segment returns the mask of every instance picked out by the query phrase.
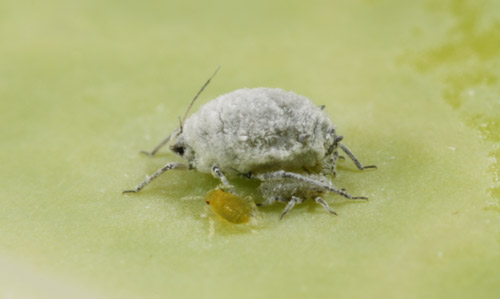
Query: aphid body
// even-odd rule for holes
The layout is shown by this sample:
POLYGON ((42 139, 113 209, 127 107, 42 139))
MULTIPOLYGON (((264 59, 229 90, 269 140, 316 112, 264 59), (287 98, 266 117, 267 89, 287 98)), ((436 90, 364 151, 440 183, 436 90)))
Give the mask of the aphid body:
MULTIPOLYGON (((244 88, 222 95, 202 106, 199 110, 187 119, 187 112, 179 127, 149 155, 154 155, 158 149, 172 139, 171 150, 181 156, 187 163, 168 163, 136 188, 124 192, 138 192, 153 179, 167 170, 174 169, 195 169, 200 172, 211 173, 221 181, 231 192, 236 193, 225 176, 241 176, 266 182, 261 192, 266 200, 265 204, 281 201, 290 202, 282 215, 282 218, 294 205, 317 193, 316 201, 333 213, 319 195, 324 192, 334 192, 350 199, 367 199, 363 197, 353 197, 342 189, 338 189, 331 184, 328 178, 330 174, 335 174, 339 148, 343 150, 355 163, 360 170, 376 166, 363 166, 346 146, 340 142, 344 137, 337 135, 335 126, 323 110, 324 106, 317 106, 307 98, 290 91, 274 88, 244 88), (290 192, 290 188, 281 188, 283 184, 296 184, 296 192, 290 192)), ((210 81, 210 78, 192 102, 190 106, 210 81)))
POLYGON ((175 151, 183 153, 183 157, 188 160, 193 167, 202 172, 211 172, 213 166, 217 165, 222 172, 229 175, 233 174, 258 173, 280 170, 292 171, 303 170, 303 166, 314 172, 319 172, 324 165, 326 154, 335 140, 335 129, 324 112, 305 97, 281 89, 265 88, 254 88, 252 89, 240 89, 221 96, 203 106, 185 122, 182 133, 178 135, 172 147, 175 151))

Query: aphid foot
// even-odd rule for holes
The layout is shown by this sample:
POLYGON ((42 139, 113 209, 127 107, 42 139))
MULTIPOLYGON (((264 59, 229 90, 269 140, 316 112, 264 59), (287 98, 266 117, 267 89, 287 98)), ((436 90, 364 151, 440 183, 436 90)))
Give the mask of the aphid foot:
POLYGON ((363 200, 368 201, 368 198, 366 197, 353 197, 349 199, 351 199, 356 200, 354 199, 359 199, 363 200))
POLYGON ((282 213, 280 217, 280 220, 282 220, 287 213, 298 203, 302 203, 303 201, 303 199, 294 196, 293 195, 291 200, 290 200, 285 208, 282 213))
POLYGON ((151 176, 147 176, 146 180, 145 180, 133 190, 126 190, 121 194, 128 193, 137 193, 147 185, 153 180, 165 172, 169 170, 188 170, 189 166, 185 164, 176 162, 171 162, 169 163, 168 163, 163 167, 159 169, 151 176))
POLYGON ((331 209, 327 202, 324 201, 321 197, 317 197, 315 200, 315 202, 323 206, 329 213, 334 215, 337 216, 337 213, 331 209))
POLYGON ((170 141, 171 137, 172 134, 169 134, 166 138, 161 141, 151 152, 145 151, 140 151, 140 153, 145 154, 150 157, 152 157, 166 144, 170 141))
POLYGON ((148 152, 144 150, 140 151, 140 153, 145 155, 149 157, 153 157, 155 155, 151 152, 148 152))
POLYGON ((132 190, 125 190, 121 193, 123 194, 130 193, 136 193, 140 190, 134 189, 132 190))

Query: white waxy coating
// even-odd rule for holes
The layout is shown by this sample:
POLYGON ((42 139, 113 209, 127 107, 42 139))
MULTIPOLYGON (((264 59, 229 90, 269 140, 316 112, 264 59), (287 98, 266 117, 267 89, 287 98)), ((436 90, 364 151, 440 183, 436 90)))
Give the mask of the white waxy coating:
POLYGON ((329 147, 333 142, 330 132, 333 128, 333 124, 325 113, 317 106, 307 98, 290 91, 271 88, 255 88, 251 89, 240 89, 218 97, 203 106, 185 122, 182 133, 184 144, 189 147, 191 163, 200 172, 210 172, 212 166, 217 165, 223 171, 229 174, 278 170, 296 170, 304 167, 319 168, 329 147))

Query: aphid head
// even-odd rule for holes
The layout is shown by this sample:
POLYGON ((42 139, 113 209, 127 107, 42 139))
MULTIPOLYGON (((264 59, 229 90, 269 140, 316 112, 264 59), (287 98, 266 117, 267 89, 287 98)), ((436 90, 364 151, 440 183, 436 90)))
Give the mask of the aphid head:
POLYGON ((170 148, 172 151, 189 161, 192 161, 194 158, 194 153, 191 148, 184 142, 183 134, 183 127, 189 113, 194 103, 201 93, 210 82, 217 73, 220 67, 219 65, 213 74, 202 87, 195 96, 190 103, 182 119, 179 116, 179 127, 173 132, 171 136, 173 136, 172 141, 170 148))
POLYGON ((187 144, 186 143, 183 134, 178 130, 176 130, 173 140, 172 144, 170 146, 170 150, 179 155, 185 159, 191 162, 194 158, 194 153, 191 147, 187 144))
POLYGON ((180 123, 178 128, 171 134, 173 135, 172 142, 170 148, 173 152, 182 156, 184 155, 185 151, 184 139, 182 134, 183 132, 183 123, 181 119, 179 118, 180 123))

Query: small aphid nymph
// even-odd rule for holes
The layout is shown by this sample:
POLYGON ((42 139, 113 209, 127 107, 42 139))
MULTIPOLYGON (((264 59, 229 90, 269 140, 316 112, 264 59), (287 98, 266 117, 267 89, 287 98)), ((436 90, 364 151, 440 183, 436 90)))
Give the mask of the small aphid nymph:
POLYGON ((207 203, 211 206, 215 214, 221 218, 227 221, 235 224, 239 224, 248 223, 252 216, 252 205, 251 201, 245 199, 237 195, 230 192, 227 192, 219 188, 217 188, 208 192, 205 198, 207 203))
POLYGON ((168 170, 195 170, 206 173, 211 173, 220 180, 227 192, 225 194, 219 193, 217 198, 225 198, 231 202, 237 194, 227 178, 238 176, 261 181, 260 192, 265 199, 264 206, 278 201, 288 203, 281 216, 285 216, 296 204, 311 198, 331 213, 335 214, 320 196, 326 192, 333 192, 350 199, 367 199, 366 197, 352 196, 343 189, 338 189, 331 182, 330 176, 335 176, 340 149, 353 161, 359 170, 377 167, 373 165, 363 166, 346 145, 342 144, 343 136, 338 135, 334 124, 323 110, 324 106, 317 106, 309 99, 293 92, 275 88, 264 88, 240 89, 220 96, 204 105, 194 114, 188 118, 189 112, 194 102, 218 71, 218 68, 192 100, 177 129, 164 140, 151 152, 146 154, 153 156, 164 145, 171 142, 170 149, 184 159, 187 163, 170 162, 158 170, 135 188, 124 193, 137 193, 153 180, 168 170))

